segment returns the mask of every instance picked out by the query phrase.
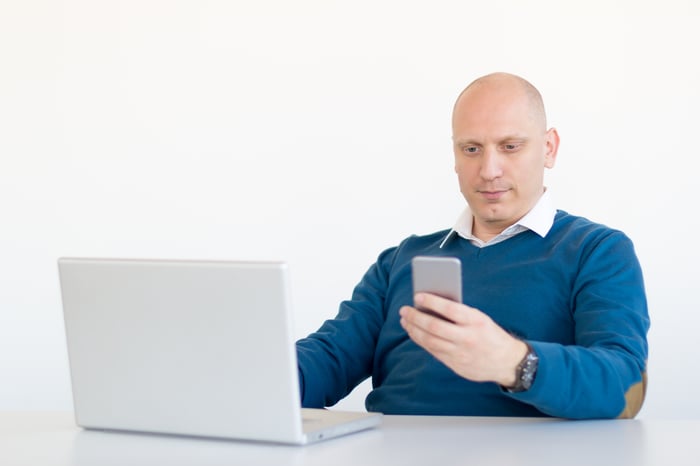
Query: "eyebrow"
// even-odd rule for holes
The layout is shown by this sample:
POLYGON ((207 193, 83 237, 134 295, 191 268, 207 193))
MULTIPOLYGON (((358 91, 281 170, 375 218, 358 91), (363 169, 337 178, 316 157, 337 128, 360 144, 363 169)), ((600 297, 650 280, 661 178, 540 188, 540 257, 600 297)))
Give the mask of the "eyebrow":
MULTIPOLYGON (((518 135, 508 135, 498 139, 498 143, 502 143, 510 141, 528 142, 531 138, 526 136, 518 135)), ((462 146, 465 145, 483 145, 482 143, 471 138, 461 138, 453 139, 454 144, 462 146)))
POLYGON ((454 139, 453 137, 453 141, 455 145, 461 145, 459 146, 466 145, 480 145, 480 143, 470 139, 461 138, 459 139, 454 139))

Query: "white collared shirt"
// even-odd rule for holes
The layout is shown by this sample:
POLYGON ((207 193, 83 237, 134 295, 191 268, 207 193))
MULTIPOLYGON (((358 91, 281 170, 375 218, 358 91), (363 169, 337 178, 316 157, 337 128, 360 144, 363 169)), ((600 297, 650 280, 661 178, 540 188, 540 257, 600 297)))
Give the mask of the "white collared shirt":
POLYGON ((545 188, 544 192, 533 208, 524 216, 514 224, 506 228, 498 235, 488 241, 483 241, 476 237, 472 234, 473 222, 473 215, 468 205, 459 217, 455 225, 447 235, 440 245, 440 249, 456 234, 463 238, 468 240, 474 245, 478 247, 484 247, 496 244, 528 230, 532 231, 544 238, 551 228, 553 224, 556 213, 549 191, 545 188))

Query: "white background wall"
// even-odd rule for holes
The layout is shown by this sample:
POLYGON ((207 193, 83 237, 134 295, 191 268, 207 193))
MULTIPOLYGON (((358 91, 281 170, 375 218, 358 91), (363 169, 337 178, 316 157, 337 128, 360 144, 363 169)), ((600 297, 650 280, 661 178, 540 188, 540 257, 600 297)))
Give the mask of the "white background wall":
MULTIPOLYGON (((698 313, 697 176, 700 70, 698 58, 700 8, 696 1, 590 0, 586 2, 455 1, 189 0, 0 0, 0 409, 69 409, 71 401, 56 262, 63 255, 232 259, 285 259, 292 266, 297 335, 305 335, 331 316, 381 250, 412 233, 426 233, 451 226, 463 204, 452 168, 449 115, 455 96, 473 78, 498 69, 518 73, 531 80, 544 94, 551 125, 558 127, 562 140, 557 167, 546 175, 560 208, 623 229, 635 242, 645 273, 652 320, 649 389, 643 417, 699 417, 698 313)), ((361 409, 366 383, 342 407, 361 409)))

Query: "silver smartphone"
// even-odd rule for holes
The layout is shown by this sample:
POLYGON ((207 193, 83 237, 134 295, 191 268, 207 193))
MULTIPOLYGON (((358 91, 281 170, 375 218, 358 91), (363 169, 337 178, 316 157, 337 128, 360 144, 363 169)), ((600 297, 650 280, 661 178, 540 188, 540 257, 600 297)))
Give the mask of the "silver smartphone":
MULTIPOLYGON (((426 292, 437 295, 456 302, 462 303, 462 285, 461 264, 460 259, 453 257, 421 256, 417 256, 412 259, 412 273, 413 293, 426 292)), ((420 310, 435 315, 435 313, 431 311, 417 307, 420 310)))

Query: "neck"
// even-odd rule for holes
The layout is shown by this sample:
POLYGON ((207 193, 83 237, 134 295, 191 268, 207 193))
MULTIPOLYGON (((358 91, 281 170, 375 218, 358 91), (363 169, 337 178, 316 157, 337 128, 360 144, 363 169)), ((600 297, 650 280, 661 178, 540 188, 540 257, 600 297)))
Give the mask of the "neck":
POLYGON ((472 229, 472 235, 484 242, 487 242, 497 236, 510 225, 506 225, 502 226, 500 224, 488 225, 484 225, 480 224, 476 218, 473 218, 472 229))

